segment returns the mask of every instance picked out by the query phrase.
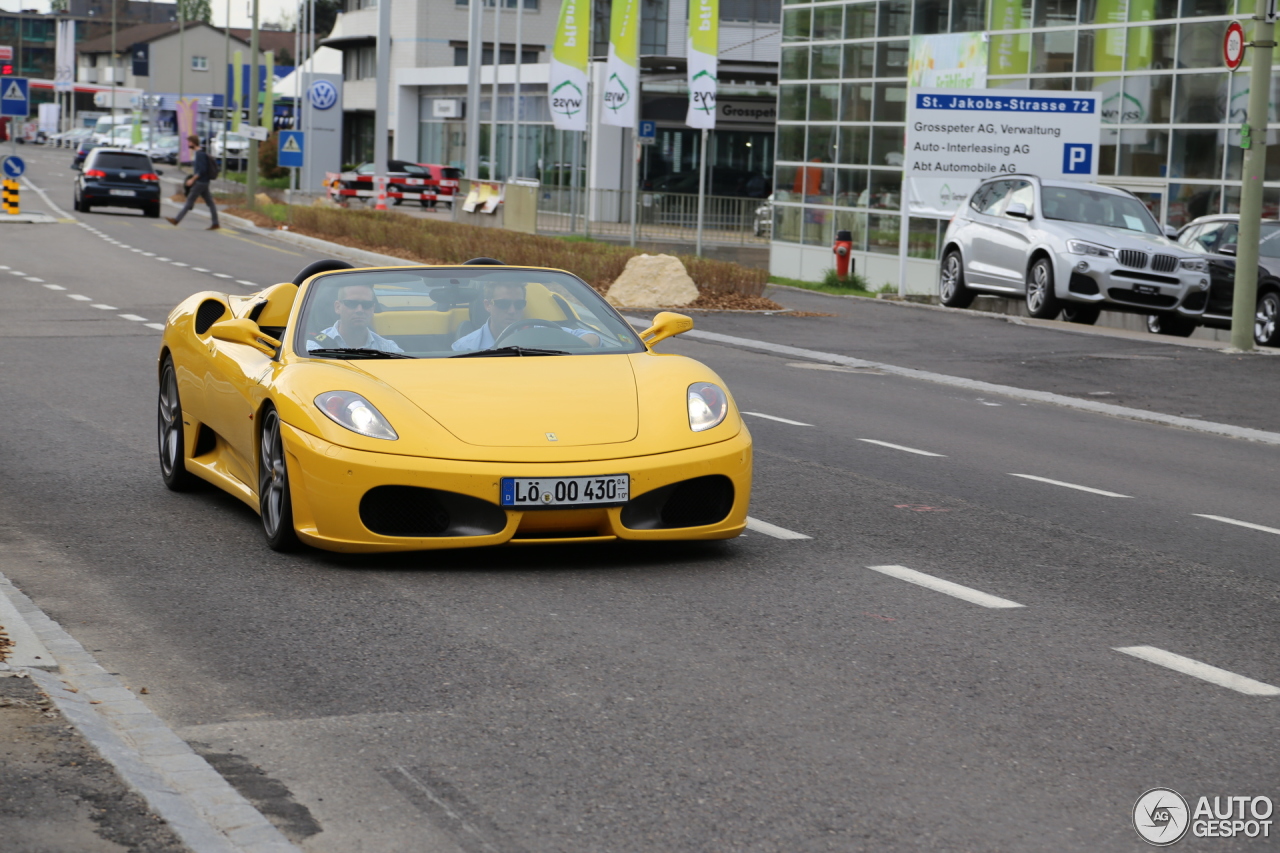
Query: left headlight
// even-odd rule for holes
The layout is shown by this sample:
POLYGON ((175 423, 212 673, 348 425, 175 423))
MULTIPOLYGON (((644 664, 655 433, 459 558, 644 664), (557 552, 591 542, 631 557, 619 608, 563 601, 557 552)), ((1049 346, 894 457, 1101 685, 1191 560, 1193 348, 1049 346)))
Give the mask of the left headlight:
POLYGON ((315 399, 316 406, 332 420, 347 429, 372 438, 391 440, 398 440, 398 435, 388 421, 375 407, 359 394, 347 391, 332 391, 320 394, 315 399))
POLYGON ((691 429, 696 432, 708 430, 720 424, 728 413, 727 396, 723 389, 712 383, 699 382, 689 386, 687 396, 689 423, 691 429))
POLYGON ((1180 265, 1182 269, 1190 271, 1203 273, 1209 271, 1209 266, 1207 260, 1191 258, 1181 260, 1180 265))

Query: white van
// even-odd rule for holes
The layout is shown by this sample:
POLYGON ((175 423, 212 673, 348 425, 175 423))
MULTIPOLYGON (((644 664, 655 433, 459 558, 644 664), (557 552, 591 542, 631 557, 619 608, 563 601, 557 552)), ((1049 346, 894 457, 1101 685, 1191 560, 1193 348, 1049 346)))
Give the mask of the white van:
POLYGON ((115 116, 107 115, 99 117, 94 127, 92 141, 102 144, 108 144, 111 140, 111 133, 115 127, 132 124, 133 116, 131 111, 118 112, 115 116))

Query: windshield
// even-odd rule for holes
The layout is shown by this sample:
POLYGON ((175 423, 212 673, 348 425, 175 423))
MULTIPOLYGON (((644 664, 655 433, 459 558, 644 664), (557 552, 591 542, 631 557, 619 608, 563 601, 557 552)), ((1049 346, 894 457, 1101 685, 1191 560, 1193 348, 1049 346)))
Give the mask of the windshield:
POLYGON ((1082 223, 1122 229, 1161 236, 1161 230, 1144 204, 1135 198, 1107 192, 1069 187, 1044 186, 1042 190, 1042 202, 1043 214, 1047 219, 1082 223))
POLYGON ((107 170, 139 170, 149 172, 152 167, 149 158, 144 154, 135 154, 111 152, 99 152, 92 161, 92 167, 107 170))
POLYGON ((643 351, 635 331, 587 284, 571 274, 538 269, 515 268, 451 267, 363 271, 325 275, 309 287, 293 343, 294 352, 314 352, 316 357, 369 357, 369 350, 435 359, 502 349, 502 355, 521 355, 522 350, 578 355, 643 351), (361 354, 340 352, 355 349, 367 351, 361 354))
POLYGON ((1280 222, 1262 222, 1260 230, 1259 252, 1262 257, 1273 258, 1280 258, 1280 222))

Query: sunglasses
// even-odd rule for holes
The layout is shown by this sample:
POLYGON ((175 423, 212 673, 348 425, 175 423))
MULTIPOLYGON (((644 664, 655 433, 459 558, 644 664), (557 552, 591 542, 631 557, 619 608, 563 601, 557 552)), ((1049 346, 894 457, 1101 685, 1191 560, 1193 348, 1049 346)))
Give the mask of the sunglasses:
POLYGON ((348 309, 372 309, 376 303, 372 300, 342 299, 341 301, 348 309))
POLYGON ((497 299, 491 302, 499 311, 507 311, 512 309, 513 307, 518 310, 523 310, 528 302, 524 299, 497 299))

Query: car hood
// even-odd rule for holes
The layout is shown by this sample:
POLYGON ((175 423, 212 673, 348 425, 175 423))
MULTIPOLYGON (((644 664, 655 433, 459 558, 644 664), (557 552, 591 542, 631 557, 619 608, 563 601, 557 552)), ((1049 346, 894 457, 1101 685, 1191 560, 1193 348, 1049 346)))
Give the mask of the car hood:
POLYGON ((635 377, 627 355, 455 358, 358 362, 358 368, 401 393, 464 443, 486 447, 560 447, 610 444, 633 441, 638 433, 639 411, 635 377))
POLYGON ((1192 255, 1188 251, 1166 237, 1118 228, 1080 223, 1055 222, 1062 230, 1063 239, 1079 239, 1114 248, 1134 249, 1186 256, 1192 255))

